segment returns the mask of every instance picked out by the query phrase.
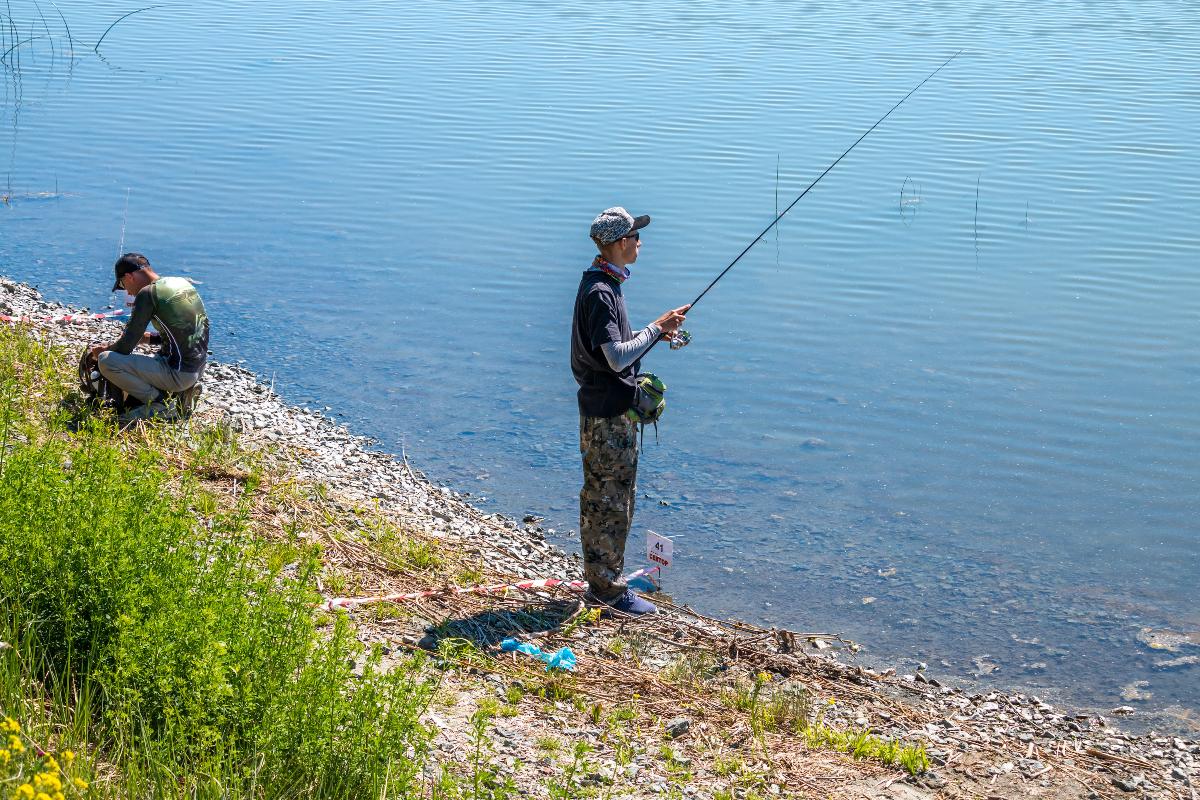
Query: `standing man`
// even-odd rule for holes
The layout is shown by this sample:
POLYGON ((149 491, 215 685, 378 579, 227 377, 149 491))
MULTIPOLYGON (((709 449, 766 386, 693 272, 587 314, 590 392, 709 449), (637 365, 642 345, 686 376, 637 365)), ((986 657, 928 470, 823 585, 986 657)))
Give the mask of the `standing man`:
POLYGON ((656 612, 656 607, 628 589, 622 576, 626 539, 633 520, 638 453, 635 421, 626 414, 634 405, 636 381, 641 357, 660 336, 678 331, 688 305, 667 312, 634 335, 629 324, 622 287, 631 274, 628 267, 637 261, 640 245, 640 230, 650 223, 649 215, 634 217, 622 207, 608 208, 592 221, 590 235, 600 252, 581 278, 574 308, 571 347, 571 367, 579 387, 580 435, 584 480, 580 495, 580 528, 586 576, 593 599, 621 612, 636 615, 656 612))
POLYGON ((154 272, 146 258, 139 253, 126 253, 114 264, 115 280, 113 291, 120 289, 135 297, 131 316, 121 337, 110 346, 96 345, 90 352, 103 376, 141 404, 122 415, 122 421, 170 416, 166 401, 166 393, 178 394, 181 408, 189 408, 199 390, 198 382, 206 364, 209 338, 209 321, 202 301, 192 282, 180 277, 161 277, 154 272), (159 355, 151 357, 132 353, 137 344, 161 344, 159 355), (151 322, 158 333, 145 331, 151 322))

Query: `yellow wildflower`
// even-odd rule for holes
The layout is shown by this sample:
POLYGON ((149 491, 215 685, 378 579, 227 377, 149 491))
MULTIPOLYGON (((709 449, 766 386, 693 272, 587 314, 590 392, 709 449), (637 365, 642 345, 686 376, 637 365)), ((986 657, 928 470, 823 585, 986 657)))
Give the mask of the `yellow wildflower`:
POLYGON ((26 783, 18 787, 16 794, 17 800, 33 800, 35 794, 33 788, 30 784, 26 783))
POLYGON ((72 782, 75 787, 76 788, 82 791, 87 789, 89 785, 88 782, 78 777, 74 777, 72 782))
POLYGON ((65 795, 61 791, 57 791, 53 796, 52 800, 65 800, 65 795))
POLYGON ((10 717, 6 717, 0 727, 0 732, 20 733, 20 724, 10 717))
POLYGON ((7 765, 11 759, 11 752, 6 749, 0 749, 0 766, 7 765))
POLYGON ((53 800, 50 796, 44 792, 38 792, 34 798, 34 800, 53 800))
POLYGON ((8 749, 16 753, 23 752, 25 748, 19 737, 15 735, 10 735, 9 738, 8 749))
POLYGON ((61 754, 65 762, 69 765, 74 761, 75 755, 72 750, 64 750, 61 754))
POLYGON ((57 761, 52 756, 48 756, 45 763, 44 770, 56 773, 61 770, 57 761))
POLYGON ((59 791, 62 787, 61 780, 52 772, 44 772, 35 776, 33 782, 35 787, 39 789, 45 789, 49 791, 59 791))

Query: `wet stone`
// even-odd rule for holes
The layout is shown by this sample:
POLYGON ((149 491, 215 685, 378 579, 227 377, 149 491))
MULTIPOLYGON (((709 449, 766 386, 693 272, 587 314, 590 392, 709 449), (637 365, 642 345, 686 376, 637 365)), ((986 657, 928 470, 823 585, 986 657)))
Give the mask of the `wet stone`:
POLYGON ((682 736, 689 730, 691 723, 689 719, 684 717, 680 717, 670 720, 666 725, 666 736, 671 739, 676 739, 682 736))

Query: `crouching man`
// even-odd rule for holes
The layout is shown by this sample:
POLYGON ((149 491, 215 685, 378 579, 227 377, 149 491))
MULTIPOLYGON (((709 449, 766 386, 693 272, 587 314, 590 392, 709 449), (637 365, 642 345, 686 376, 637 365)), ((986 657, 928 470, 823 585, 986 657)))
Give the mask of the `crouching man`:
POLYGON ((210 325, 202 300, 192 283, 182 277, 161 277, 154 272, 146 258, 139 253, 126 253, 114 264, 115 280, 113 291, 121 289, 134 298, 131 316, 121 337, 110 346, 96 345, 90 352, 103 376, 127 394, 126 409, 122 421, 170 417, 176 412, 189 413, 199 392, 199 381, 207 360, 210 325), (160 345, 160 352, 155 357, 132 353, 137 344, 160 345), (167 405, 167 394, 176 395, 177 409, 167 405), (152 323, 157 332, 147 332, 147 326, 152 323))

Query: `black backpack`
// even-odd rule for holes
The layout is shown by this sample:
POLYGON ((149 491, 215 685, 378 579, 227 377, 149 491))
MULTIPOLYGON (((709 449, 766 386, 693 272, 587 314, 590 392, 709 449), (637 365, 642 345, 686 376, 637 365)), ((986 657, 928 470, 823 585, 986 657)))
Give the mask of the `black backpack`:
POLYGON ((91 357, 90 353, 92 345, 88 345, 84 350, 80 358, 78 367, 79 387, 84 396, 97 408, 111 408, 118 412, 123 411, 124 401, 124 394, 122 390, 102 375, 99 371, 96 359, 91 357))

